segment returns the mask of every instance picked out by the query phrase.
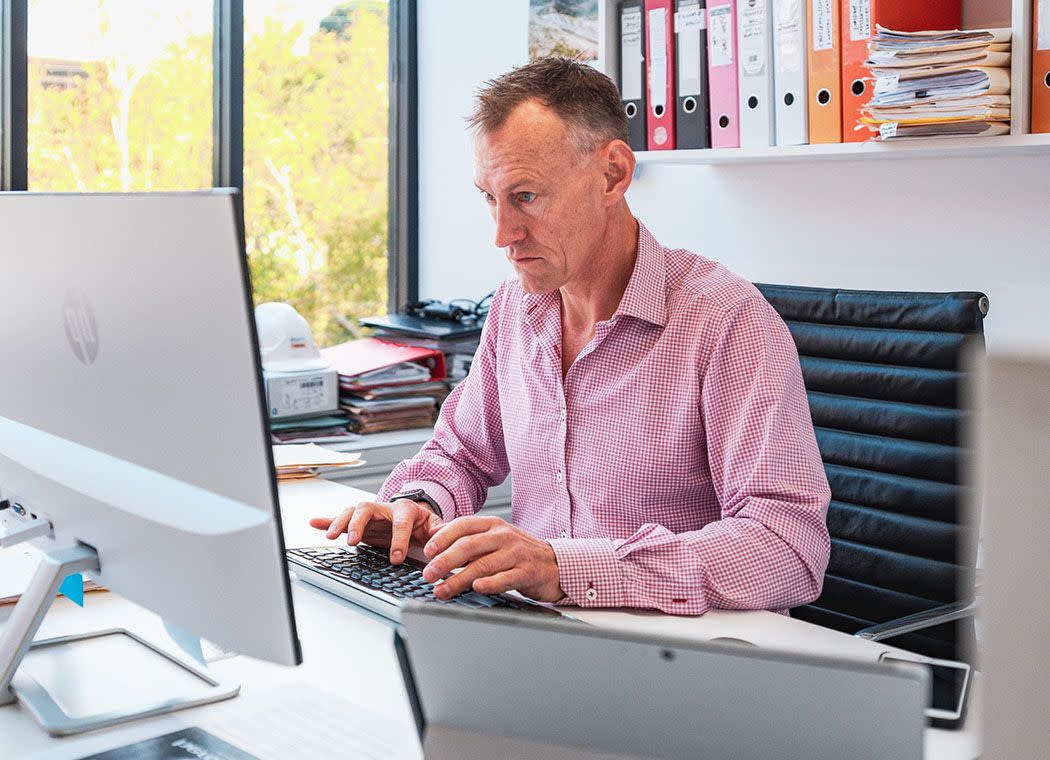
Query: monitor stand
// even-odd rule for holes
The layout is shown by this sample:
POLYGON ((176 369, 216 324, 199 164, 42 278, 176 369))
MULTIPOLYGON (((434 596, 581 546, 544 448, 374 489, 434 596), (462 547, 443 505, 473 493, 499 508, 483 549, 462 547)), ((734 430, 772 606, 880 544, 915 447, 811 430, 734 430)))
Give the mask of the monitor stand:
POLYGON ((32 641, 64 579, 72 573, 100 570, 96 550, 81 544, 73 548, 45 553, 30 583, 15 606, 0 639, 0 707, 19 700, 51 735, 69 735, 231 698, 239 693, 239 684, 221 680, 187 658, 176 656, 124 629, 111 629, 38 641, 32 641), (135 705, 121 704, 115 709, 96 709, 104 700, 101 692, 114 692, 113 683, 122 681, 130 660, 111 658, 117 648, 131 646, 137 651, 127 652, 133 657, 147 657, 152 661, 130 673, 131 679, 150 673, 149 683, 120 684, 123 692, 135 694, 135 705), (20 664, 38 659, 42 676, 18 671, 20 664), (110 683, 102 684, 92 677, 76 677, 92 671, 104 666, 110 683), (98 652, 110 653, 109 662, 96 663, 98 652), (149 693, 150 686, 160 682, 162 691, 149 693), (172 679, 156 678, 164 669, 172 675, 172 679), (169 681, 177 686, 171 691, 164 690, 169 681))

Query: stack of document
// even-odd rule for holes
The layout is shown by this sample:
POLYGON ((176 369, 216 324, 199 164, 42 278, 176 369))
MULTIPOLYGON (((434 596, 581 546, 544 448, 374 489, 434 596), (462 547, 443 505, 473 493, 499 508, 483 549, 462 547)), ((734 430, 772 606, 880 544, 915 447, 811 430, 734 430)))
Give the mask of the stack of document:
POLYGON ((436 420, 437 401, 433 395, 406 394, 402 392, 384 397, 365 398, 359 395, 347 394, 341 397, 341 404, 350 414, 353 426, 359 433, 368 433, 431 426, 436 420))
POLYGON ((349 415, 351 431, 362 434, 432 426, 436 422, 438 404, 447 396, 445 356, 440 350, 373 338, 367 338, 323 349, 321 354, 339 372, 340 408, 349 415))
POLYGON ((899 32, 879 26, 869 45, 869 59, 864 63, 875 78, 874 96, 865 108, 858 129, 866 128, 876 133, 875 139, 884 141, 912 137, 952 137, 1008 134, 1010 127, 1010 49, 1011 31, 1007 29, 958 31, 899 32))
POLYGON ((434 337, 423 337, 406 333, 399 333, 389 328, 376 333, 377 337, 407 345, 437 350, 444 354, 446 367, 446 382, 450 390, 465 378, 469 371, 474 356, 480 343, 480 334, 450 338, 434 337))
POLYGON ((300 417, 270 421, 271 441, 276 444, 296 442, 326 444, 350 442, 360 438, 349 430, 349 418, 344 411, 336 411, 330 414, 306 418, 300 417))
POLYGON ((324 472, 363 465, 364 461, 359 453, 347 453, 333 451, 314 444, 305 444, 301 445, 273 445, 273 456, 277 479, 281 481, 316 477, 324 472))

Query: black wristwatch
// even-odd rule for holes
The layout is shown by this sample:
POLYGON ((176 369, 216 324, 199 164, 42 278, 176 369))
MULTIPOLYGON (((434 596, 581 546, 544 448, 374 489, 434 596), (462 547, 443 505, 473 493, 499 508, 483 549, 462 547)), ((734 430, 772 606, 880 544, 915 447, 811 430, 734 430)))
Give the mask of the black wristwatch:
POLYGON ((443 519, 443 514, 441 508, 433 498, 428 495, 421 489, 413 489, 408 491, 398 492, 390 497, 391 502, 401 499, 405 499, 418 502, 424 504, 439 517, 443 519))

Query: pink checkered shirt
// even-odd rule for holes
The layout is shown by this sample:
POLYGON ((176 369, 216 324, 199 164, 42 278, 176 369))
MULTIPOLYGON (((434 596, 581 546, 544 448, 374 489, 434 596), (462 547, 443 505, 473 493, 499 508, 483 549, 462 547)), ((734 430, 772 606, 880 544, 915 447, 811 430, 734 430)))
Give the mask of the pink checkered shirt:
POLYGON ((526 294, 516 280, 505 281, 495 294, 480 346, 468 376, 445 401, 431 442, 394 470, 379 493, 385 499, 400 488, 422 488, 441 505, 446 520, 475 513, 485 501, 488 489, 512 474, 512 522, 550 543, 556 553, 565 602, 587 607, 641 607, 694 616, 713 608, 782 610, 814 600, 820 594, 830 546, 825 517, 831 494, 818 453, 794 342, 781 319, 751 284, 695 253, 663 248, 641 224, 636 264, 616 314, 595 326, 595 334, 562 380, 560 293, 526 294))

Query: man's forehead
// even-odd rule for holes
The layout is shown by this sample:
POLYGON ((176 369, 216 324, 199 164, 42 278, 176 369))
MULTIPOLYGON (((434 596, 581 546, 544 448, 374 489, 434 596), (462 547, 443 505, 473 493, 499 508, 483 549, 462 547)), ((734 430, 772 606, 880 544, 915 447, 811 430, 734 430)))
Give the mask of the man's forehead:
POLYGON ((566 152, 571 149, 571 131, 567 124, 550 109, 536 101, 527 101, 516 108, 499 128, 488 132, 480 131, 474 135, 474 154, 475 170, 477 174, 503 173, 512 168, 545 172, 555 166, 564 164, 566 152))

